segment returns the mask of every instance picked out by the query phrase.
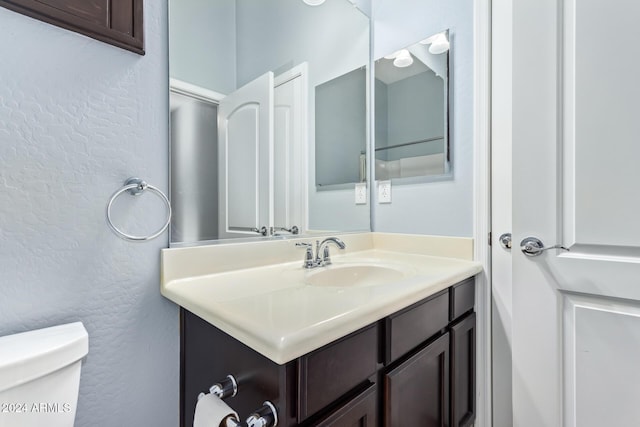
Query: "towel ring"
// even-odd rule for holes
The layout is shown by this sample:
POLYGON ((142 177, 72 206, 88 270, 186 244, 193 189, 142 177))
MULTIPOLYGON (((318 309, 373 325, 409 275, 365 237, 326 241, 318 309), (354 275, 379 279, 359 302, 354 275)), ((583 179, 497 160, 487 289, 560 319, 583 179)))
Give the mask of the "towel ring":
POLYGON ((170 202, 165 194, 160 190, 154 186, 148 184, 141 179, 133 177, 127 180, 124 186, 112 195, 107 205, 106 213, 108 225, 117 236, 128 241, 146 241, 154 239, 162 234, 168 227, 170 223, 172 215, 172 211, 170 202), (112 205, 116 198, 127 191, 130 195, 137 196, 141 194, 146 190, 148 190, 155 194, 164 201, 168 209, 168 215, 166 221, 160 230, 148 236, 136 236, 125 233, 114 225, 111 216, 111 211, 112 205))

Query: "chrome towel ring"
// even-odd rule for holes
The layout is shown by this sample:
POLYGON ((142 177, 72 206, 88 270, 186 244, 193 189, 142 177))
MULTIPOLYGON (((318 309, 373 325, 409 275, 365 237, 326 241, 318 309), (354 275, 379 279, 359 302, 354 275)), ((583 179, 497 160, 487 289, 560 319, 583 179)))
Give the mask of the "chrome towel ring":
POLYGON ((107 205, 106 213, 108 225, 117 236, 128 241, 146 241, 151 240, 161 235, 168 227, 170 223, 172 215, 172 211, 170 202, 165 194, 160 190, 154 186, 148 184, 144 181, 138 178, 132 177, 127 180, 124 186, 112 195, 107 205), (147 190, 148 190, 155 194, 167 204, 168 214, 166 221, 160 230, 148 236, 137 236, 128 234, 122 231, 113 224, 111 213, 112 205, 116 198, 127 191, 130 195, 137 196, 141 194, 147 190))

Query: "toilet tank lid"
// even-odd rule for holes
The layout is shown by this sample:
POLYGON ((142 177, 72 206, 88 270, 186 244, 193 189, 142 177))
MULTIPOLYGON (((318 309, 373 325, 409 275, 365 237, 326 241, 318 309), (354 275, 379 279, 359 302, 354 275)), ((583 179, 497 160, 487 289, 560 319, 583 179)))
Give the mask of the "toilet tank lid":
POLYGON ((88 352, 88 333, 81 322, 67 324, 0 337, 0 392, 43 376, 69 365, 83 358, 88 352))

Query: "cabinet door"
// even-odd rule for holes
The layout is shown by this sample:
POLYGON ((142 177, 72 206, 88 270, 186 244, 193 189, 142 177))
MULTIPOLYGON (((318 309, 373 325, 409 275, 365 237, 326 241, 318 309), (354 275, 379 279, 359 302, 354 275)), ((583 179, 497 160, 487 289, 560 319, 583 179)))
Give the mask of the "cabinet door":
POLYGON ((378 329, 374 324, 306 355, 300 357, 298 364, 298 386, 299 398, 298 421, 301 422, 324 408, 364 383, 370 377, 376 373, 377 367, 377 345, 378 329))
POLYGON ((312 425, 314 427, 376 427, 377 409, 377 400, 376 385, 371 386, 324 419, 312 425))
POLYGON ((144 55, 143 22, 143 0, 0 0, 0 6, 45 22, 80 33, 92 38, 144 55))
POLYGON ((452 427, 466 427, 472 425, 475 419, 475 413, 476 359, 475 355, 476 349, 476 313, 472 313, 451 327, 451 413, 452 427))
POLYGON ((384 425, 388 427, 409 426, 434 427, 449 427, 449 367, 450 359, 449 351, 450 343, 448 332, 412 356, 397 367, 384 375, 384 425))

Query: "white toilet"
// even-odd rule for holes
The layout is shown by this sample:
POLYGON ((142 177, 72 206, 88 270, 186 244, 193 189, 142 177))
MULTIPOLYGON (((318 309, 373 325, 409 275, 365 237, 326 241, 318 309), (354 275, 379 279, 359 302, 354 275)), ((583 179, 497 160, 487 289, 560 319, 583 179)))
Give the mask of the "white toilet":
POLYGON ((81 322, 77 322, 53 327, 0 337, 0 427, 72 427, 75 419, 82 359, 88 352, 88 334, 81 322))

